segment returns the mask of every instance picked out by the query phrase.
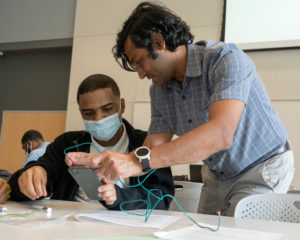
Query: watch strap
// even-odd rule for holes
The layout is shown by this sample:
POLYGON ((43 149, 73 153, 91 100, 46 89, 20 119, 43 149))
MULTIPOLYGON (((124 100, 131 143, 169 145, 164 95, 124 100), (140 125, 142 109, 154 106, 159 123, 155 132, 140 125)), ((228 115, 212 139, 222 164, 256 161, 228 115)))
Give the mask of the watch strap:
POLYGON ((140 160, 142 167, 142 171, 145 172, 149 172, 151 170, 149 160, 151 159, 148 157, 144 158, 141 158, 140 160))

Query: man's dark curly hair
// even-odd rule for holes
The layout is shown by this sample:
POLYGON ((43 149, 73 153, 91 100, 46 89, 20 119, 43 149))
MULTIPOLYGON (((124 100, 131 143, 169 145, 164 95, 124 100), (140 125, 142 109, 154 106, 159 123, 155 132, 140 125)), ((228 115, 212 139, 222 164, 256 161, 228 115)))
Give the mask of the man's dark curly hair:
POLYGON ((149 2, 142 2, 135 8, 129 17, 124 23, 121 31, 117 35, 116 45, 112 49, 114 57, 121 67, 128 71, 136 71, 130 64, 129 60, 124 50, 125 42, 128 36, 129 36, 137 48, 147 48, 154 60, 157 56, 156 52, 153 49, 151 42, 151 36, 159 33, 163 36, 167 49, 174 52, 178 46, 192 43, 194 37, 190 32, 190 28, 181 18, 176 15, 169 9, 161 5, 149 2))

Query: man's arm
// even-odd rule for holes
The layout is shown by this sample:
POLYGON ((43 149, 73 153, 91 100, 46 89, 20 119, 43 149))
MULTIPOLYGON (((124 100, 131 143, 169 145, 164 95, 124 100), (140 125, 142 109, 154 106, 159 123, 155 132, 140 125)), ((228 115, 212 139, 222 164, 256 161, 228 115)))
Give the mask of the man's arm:
POLYGON ((171 141, 173 136, 173 133, 169 132, 164 132, 166 133, 152 134, 148 135, 145 140, 143 144, 145 146, 149 147, 150 149, 154 147, 159 145, 164 144, 171 141))
MULTIPOLYGON (((211 155, 217 152, 230 148, 232 144, 235 132, 237 127, 245 105, 242 101, 234 100, 221 100, 213 103, 211 106, 209 114, 209 121, 202 125, 172 141, 155 147, 151 149, 151 155, 150 166, 152 169, 181 164, 185 164, 189 163, 198 162, 205 159, 211 155)), ((151 147, 151 141, 149 144, 151 147)))
MULTIPOLYGON (((145 144, 151 148, 151 153, 150 166, 152 169, 166 167, 179 164, 184 164, 198 162, 205 159, 214 153, 230 148, 232 144, 234 136, 236 130, 245 105, 244 102, 237 100, 221 100, 215 102, 211 105, 208 122, 181 136, 173 141, 166 143, 164 141, 170 140, 171 134, 167 133, 151 135, 145 139, 145 144)), ((121 177, 125 178, 131 176, 136 176, 141 173, 142 168, 140 163, 136 158, 133 152, 126 154, 122 154, 110 151, 106 151, 95 155, 84 153, 68 153, 70 158, 65 158, 67 166, 78 165, 85 165, 94 168, 99 168, 96 174, 102 174, 108 178, 115 180, 121 177)))

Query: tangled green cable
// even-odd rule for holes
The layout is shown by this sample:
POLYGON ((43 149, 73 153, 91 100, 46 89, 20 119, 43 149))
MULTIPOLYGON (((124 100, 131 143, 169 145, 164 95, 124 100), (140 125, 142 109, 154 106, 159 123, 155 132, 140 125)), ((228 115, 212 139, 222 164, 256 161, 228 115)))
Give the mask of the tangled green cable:
MULTIPOLYGON (((196 225, 201 228, 206 229, 213 231, 218 231, 220 227, 221 219, 220 215, 218 215, 218 225, 216 228, 212 228, 207 226, 203 226, 198 223, 191 217, 187 214, 176 200, 173 195, 167 194, 163 195, 161 190, 157 189, 152 189, 150 190, 146 188, 143 184, 148 178, 153 173, 158 169, 154 169, 144 178, 142 182, 140 182, 140 175, 138 175, 138 184, 134 185, 128 185, 120 179, 118 179, 124 186, 130 188, 139 187, 139 186, 143 188, 148 194, 148 200, 141 199, 122 202, 120 205, 120 210, 128 214, 136 215, 141 216, 145 216, 145 222, 147 222, 151 214, 155 208, 164 198, 169 197, 175 202, 178 207, 184 214, 184 215, 196 225), (145 203, 147 207, 146 210, 145 214, 142 214, 129 212, 123 209, 123 205, 129 203, 138 202, 142 202, 140 201, 145 202, 145 203), (151 207, 151 196, 152 196, 157 199, 157 200, 153 207, 151 207), (160 196, 158 196, 152 192, 158 191, 156 192, 158 192, 160 196)), ((85 142, 87 143, 83 143, 70 147, 69 147, 64 150, 64 154, 69 158, 66 151, 83 145, 91 145, 96 148, 99 153, 101 152, 99 148, 93 143, 85 142)))

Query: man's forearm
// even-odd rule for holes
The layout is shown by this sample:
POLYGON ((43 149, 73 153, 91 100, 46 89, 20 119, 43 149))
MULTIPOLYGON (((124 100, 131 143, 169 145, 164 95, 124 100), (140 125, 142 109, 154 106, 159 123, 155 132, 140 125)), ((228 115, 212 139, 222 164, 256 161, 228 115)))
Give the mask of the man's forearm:
POLYGON ((223 129, 214 127, 214 124, 206 123, 174 140, 168 143, 163 144, 155 147, 151 149, 151 155, 150 166, 152 169, 165 167, 175 165, 192 163, 201 161, 205 159, 214 153, 218 152, 225 149, 229 148, 231 144, 228 141, 226 135, 225 137, 223 129))

